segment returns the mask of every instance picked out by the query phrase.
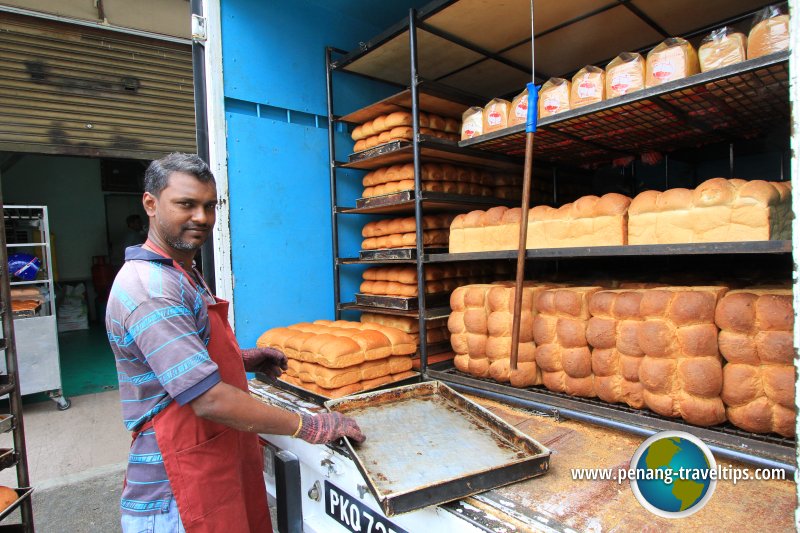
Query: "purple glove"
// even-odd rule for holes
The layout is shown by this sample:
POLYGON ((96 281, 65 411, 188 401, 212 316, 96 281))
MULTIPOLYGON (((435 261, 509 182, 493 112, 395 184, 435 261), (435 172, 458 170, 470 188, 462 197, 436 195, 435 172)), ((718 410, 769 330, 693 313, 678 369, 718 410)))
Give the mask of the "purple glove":
POLYGON ((288 367, 286 356, 279 350, 267 347, 255 348, 243 350, 242 355, 245 370, 248 372, 259 372, 275 378, 279 377, 288 367))
POLYGON ((302 414, 302 426, 297 437, 307 442, 314 444, 322 444, 330 442, 338 438, 345 436, 349 437, 357 443, 361 443, 366 440, 355 420, 336 412, 313 415, 302 414))

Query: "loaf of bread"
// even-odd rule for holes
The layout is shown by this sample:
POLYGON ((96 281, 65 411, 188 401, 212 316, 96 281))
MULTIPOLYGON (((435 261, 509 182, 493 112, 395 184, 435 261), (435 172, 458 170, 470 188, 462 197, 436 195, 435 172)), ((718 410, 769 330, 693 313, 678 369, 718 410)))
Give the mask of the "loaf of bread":
MULTIPOLYGON (((362 238, 377 237, 395 234, 410 233, 414 232, 416 228, 416 222, 414 217, 404 217, 400 218, 385 219, 367 223, 362 229, 362 238)), ((449 228, 455 215, 449 214, 436 214, 422 216, 422 225, 424 230, 445 229, 449 228)))
MULTIPOLYGON (((452 278, 461 278, 473 276, 489 275, 493 273, 493 265, 479 262, 465 262, 463 263, 441 264, 430 265, 425 268, 425 281, 434 281, 452 278)), ((392 281, 402 283, 417 283, 417 271, 415 265, 403 265, 401 266, 380 266, 367 268, 362 274, 363 279, 369 281, 392 281)))
MULTIPOLYGON (((437 328, 430 328, 426 329, 426 339, 428 344, 442 343, 449 340, 449 332, 446 326, 441 326, 437 328)), ((408 333, 415 341, 419 345, 420 334, 418 332, 414 333, 408 333)))
POLYGON ((592 354, 586 338, 586 329, 590 318, 589 299, 602 287, 586 287, 553 288, 543 291, 536 300, 537 315, 534 322, 535 360, 542 373, 542 383, 550 390, 583 397, 592 397, 596 396, 592 366, 592 354))
POLYGON ((795 371, 794 367, 792 289, 747 289, 728 292, 721 300, 716 309, 715 321, 719 329, 719 350, 727 363, 723 369, 723 383, 721 397, 725 405, 728 419, 735 425, 747 431, 759 433, 773 432, 789 438, 795 435, 795 371))
POLYGON ((333 369, 314 363, 302 361, 295 359, 289 359, 286 374, 297 378, 306 383, 313 383, 324 389, 334 389, 377 378, 408 371, 412 369, 411 356, 394 356, 378 360, 369 361, 356 365, 339 369, 333 369))
POLYGON ((692 424, 707 426, 718 424, 726 420, 724 405, 720 397, 723 382, 722 361, 718 348, 718 330, 714 320, 715 311, 719 300, 728 288, 711 286, 707 287, 665 287, 645 291, 640 304, 641 323, 638 332, 638 343, 644 355, 639 371, 645 405, 654 412, 666 417, 681 417, 692 424))
POLYGON ((619 55, 607 65, 605 82, 606 84, 606 98, 612 98, 624 95, 645 88, 645 60, 640 54, 626 52, 619 55))
POLYGON ((509 382, 516 387, 524 387, 541 384, 541 376, 535 360, 535 346, 533 342, 533 323, 536 313, 534 303, 538 294, 549 287, 527 283, 523 287, 523 295, 517 369, 512 371, 509 364, 511 345, 512 316, 515 290, 512 282, 470 285, 457 288, 450 297, 452 313, 448 320, 451 345, 455 353, 454 363, 457 369, 477 377, 490 377, 500 382, 509 382))
MULTIPOLYGON (((406 233, 394 234, 367 238, 362 241, 361 250, 367 250, 394 249, 399 248, 416 247, 416 231, 406 233)), ((423 246, 439 246, 444 247, 448 246, 449 232, 445 229, 427 230, 423 231, 423 246)))
POLYGON ((18 499, 19 499, 19 494, 12 488, 5 486, 0 485, 0 512, 6 509, 18 499))
POLYGON ((283 374, 280 379, 293 385, 300 387, 313 393, 328 398, 338 398, 357 393, 371 390, 378 387, 413 377, 419 375, 412 371, 401 372, 401 373, 384 376, 337 388, 329 389, 320 387, 314 383, 305 382, 299 378, 283 374))
POLYGON ((746 59, 746 37, 741 33, 737 32, 731 28, 725 27, 716 30, 703 39, 702 43, 698 50, 699 63, 701 72, 704 72, 741 62, 746 59))
POLYGON ((764 9, 757 18, 758 22, 754 25, 749 34, 747 52, 747 58, 751 59, 776 52, 788 49, 790 36, 789 25, 789 15, 783 14, 776 6, 771 6, 764 9))
POLYGON ((360 364, 366 361, 381 359, 394 355, 407 355, 415 352, 416 346, 411 338, 405 333, 393 328, 376 324, 364 324, 357 322, 338 321, 334 322, 320 320, 313 323, 300 323, 288 327, 270 329, 260 336, 256 345, 260 347, 272 347, 280 350, 290 359, 314 363, 330 368, 342 368, 360 364))
POLYGON ((479 107, 471 107, 462 114, 461 140, 469 139, 483 134, 483 109, 479 107))
POLYGON ((644 355, 638 343, 638 333, 641 323, 640 304, 644 290, 603 290, 592 294, 589 303, 589 310, 591 317, 588 322, 586 332, 586 340, 592 348, 592 368, 596 393, 599 398, 609 403, 624 403, 635 408, 644 407, 643 389, 639 379, 639 369, 644 355))
MULTIPOLYGON (((445 164, 426 163, 421 166, 422 182, 429 182, 442 181, 471 183, 483 185, 491 185, 496 184, 497 175, 476 168, 445 164)), ((394 165, 377 169, 366 174, 362 179, 362 184, 365 188, 393 182, 414 181, 414 167, 413 163, 399 165, 394 165)))
POLYGON ((526 249, 589 246, 600 246, 625 245, 628 241, 627 235, 628 207, 632 199, 612 192, 601 197, 593 196, 585 196, 572 203, 565 204, 557 209, 547 206, 537 206, 529 211, 526 249))
POLYGON ((646 87, 652 87, 699 73, 699 64, 696 51, 689 42, 682 38, 674 37, 665 40, 648 53, 646 61, 646 74, 645 81, 646 87))
MULTIPOLYGON (((363 281, 360 286, 359 291, 362 294, 381 296, 404 297, 414 297, 418 296, 418 285, 392 281, 363 281)), ((431 294, 448 293, 460 286, 469 284, 477 281, 481 278, 477 277, 457 278, 450 278, 433 281, 427 281, 425 285, 426 290, 426 294, 431 294)))
POLYGON ((571 83, 567 80, 560 78, 550 78, 542 87, 539 92, 538 109, 539 118, 547 117, 570 109, 570 99, 571 83))
POLYGON ((484 107, 483 114, 483 134, 506 128, 508 125, 508 116, 511 103, 504 99, 494 98, 484 107))
MULTIPOLYGON (((402 316, 388 315, 379 313, 363 312, 360 318, 361 322, 378 324, 391 327, 410 334, 419 333, 419 320, 416 318, 402 316)), ((426 320, 426 326, 428 330, 446 328, 447 322, 447 318, 440 318, 442 319, 426 320)))
POLYGON ((647 191, 636 196, 628 208, 628 244, 654 244, 780 240, 789 239, 791 235, 791 207, 790 184, 786 182, 747 181, 738 179, 715 178, 705 182, 693 190, 678 188, 663 192, 647 191))
MULTIPOLYGON (((631 200, 627 197, 613 192, 600 197, 586 195, 575 202, 566 204, 557 209, 546 206, 537 206, 529 211, 526 248, 530 249, 587 246, 625 245, 628 241, 627 210, 631 200)), ((518 249, 520 211, 503 207, 496 207, 485 211, 476 211, 455 217, 450 227, 450 253, 508 250, 518 249)))
POLYGON ((570 95, 570 108, 575 109, 587 105, 599 102, 605 99, 605 72, 600 68, 589 65, 578 71, 572 79, 570 95))
POLYGON ((508 113, 507 125, 511 126, 519 124, 524 124, 527 122, 528 104, 528 90, 526 88, 512 100, 508 113))

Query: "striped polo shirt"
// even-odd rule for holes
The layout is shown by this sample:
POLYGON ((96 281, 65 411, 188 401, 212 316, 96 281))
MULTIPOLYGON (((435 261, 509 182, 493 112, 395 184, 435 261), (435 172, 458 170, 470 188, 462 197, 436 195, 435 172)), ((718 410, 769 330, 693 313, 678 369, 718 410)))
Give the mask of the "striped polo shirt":
MULTIPOLYGON (((214 303, 214 297, 198 282, 196 288, 182 271, 174 267, 171 260, 135 245, 126 249, 126 262, 115 279, 107 305, 106 326, 109 341, 116 359, 124 425, 130 431, 135 431, 174 401, 181 405, 187 404, 221 381, 217 366, 210 358, 207 349, 210 334, 207 306, 214 303)), ((131 447, 126 477, 126 485, 122 493, 121 505, 122 513, 140 515, 169 511, 172 493, 154 431, 151 427, 140 434, 131 447)))

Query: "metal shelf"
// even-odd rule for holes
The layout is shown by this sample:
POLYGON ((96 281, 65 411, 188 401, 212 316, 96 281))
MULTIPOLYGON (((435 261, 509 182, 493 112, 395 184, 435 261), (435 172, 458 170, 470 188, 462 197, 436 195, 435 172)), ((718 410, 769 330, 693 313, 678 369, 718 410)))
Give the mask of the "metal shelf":
MULTIPOLYGON (((481 379, 462 373, 452 367, 445 370, 428 370, 427 377, 464 387, 472 393, 480 394, 482 390, 492 394, 524 400, 544 410, 557 411, 560 415, 626 431, 635 430, 650 433, 666 430, 687 430, 687 423, 680 419, 662 417, 646 409, 636 409, 620 404, 610 404, 597 399, 580 398, 550 391, 543 387, 517 388, 485 379, 481 379)), ((728 457, 741 461, 763 459, 776 463, 787 469, 795 469, 795 440, 773 435, 758 435, 738 429, 729 424, 712 427, 689 426, 692 433, 711 446, 717 447, 728 452, 728 457)))
MULTIPOLYGON (((429 81, 423 81, 418 85, 419 91, 419 109, 424 112, 431 113, 460 120, 465 107, 482 104, 482 97, 472 95, 444 85, 429 81)), ((373 104, 338 118, 337 121, 355 124, 362 124, 379 116, 399 111, 410 111, 412 107, 411 89, 406 89, 402 91, 373 104)))
MULTIPOLYGON (((534 156, 537 160, 574 165, 605 163, 617 157, 651 151, 666 152, 737 139, 749 139, 780 128, 788 131, 790 122, 788 52, 780 52, 689 77, 541 119, 537 127, 534 156)), ((459 142, 459 146, 509 155, 523 155, 525 147, 524 124, 459 142)))
MULTIPOLYGON (((743 242, 643 245, 607 246, 537 249, 528 249, 526 255, 527 259, 557 259, 580 258, 691 255, 752 254, 790 254, 792 250, 791 241, 751 241, 743 242)), ((500 259, 516 260, 517 250, 482 252, 447 254, 425 254, 424 261, 430 263, 500 259)))
MULTIPOLYGON (((421 197, 425 213, 433 213, 445 211, 469 211, 477 209, 487 209, 494 206, 503 205, 510 207, 514 206, 516 202, 490 197, 460 195, 423 190, 421 197)), ((339 212, 343 214, 389 214, 413 212, 415 207, 415 191, 410 190, 369 198, 359 199, 358 203, 361 207, 343 209, 339 212)))
POLYGON ((17 455, 13 449, 6 448, 2 448, 0 451, 0 470, 2 470, 16 466, 18 459, 17 455))
MULTIPOLYGON (((519 158, 478 150, 467 150, 459 147, 458 143, 424 135, 419 135, 421 160, 428 162, 434 162, 464 164, 512 172, 522 172, 522 162, 519 158)), ((347 163, 341 166, 345 168, 362 169, 376 169, 387 165, 407 163, 414 161, 413 144, 410 140, 397 140, 379 146, 351 154, 347 163)))
MULTIPOLYGON (((343 311, 345 310, 377 313, 415 318, 419 318, 420 314, 418 310, 401 310, 361 305, 351 302, 345 302, 338 305, 338 309, 343 311)), ((440 307, 428 307, 424 312, 424 320, 432 320, 444 318, 449 316, 451 311, 448 305, 440 307)))
POLYGON ((36 247, 47 246, 47 243, 11 243, 7 244, 8 249, 9 248, 20 247, 36 247))
POLYGON ((50 280, 46 279, 46 280, 21 281, 14 281, 10 282, 11 287, 12 286, 28 285, 41 284, 49 284, 50 280))
POLYGON ((364 264, 368 264, 372 265, 389 263, 396 264, 416 264, 416 259, 375 259, 369 260, 352 257, 342 257, 337 259, 337 264, 342 265, 364 264))
POLYGON ((0 396, 4 396, 12 392, 15 388, 15 384, 13 380, 10 375, 5 374, 1 374, 0 377, 0 396))

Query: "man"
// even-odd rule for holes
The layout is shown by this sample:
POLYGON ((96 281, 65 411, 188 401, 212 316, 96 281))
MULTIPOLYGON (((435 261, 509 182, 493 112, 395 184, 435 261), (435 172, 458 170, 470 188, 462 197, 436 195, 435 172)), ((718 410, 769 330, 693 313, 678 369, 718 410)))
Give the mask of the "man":
POLYGON ((274 349, 240 350, 227 321, 228 303, 212 296, 193 266, 194 255, 214 228, 217 199, 215 180, 207 165, 197 155, 173 154, 152 162, 146 171, 143 204, 150 221, 147 242, 127 250, 125 263, 115 280, 107 306, 106 326, 118 369, 124 424, 134 434, 121 502, 123 532, 238 532, 271 531, 257 433, 291 435, 312 443, 324 443, 346 435, 358 442, 365 440, 356 423, 340 414, 300 415, 256 401, 248 394, 245 371, 260 371, 278 377, 286 366, 286 356, 274 349))

